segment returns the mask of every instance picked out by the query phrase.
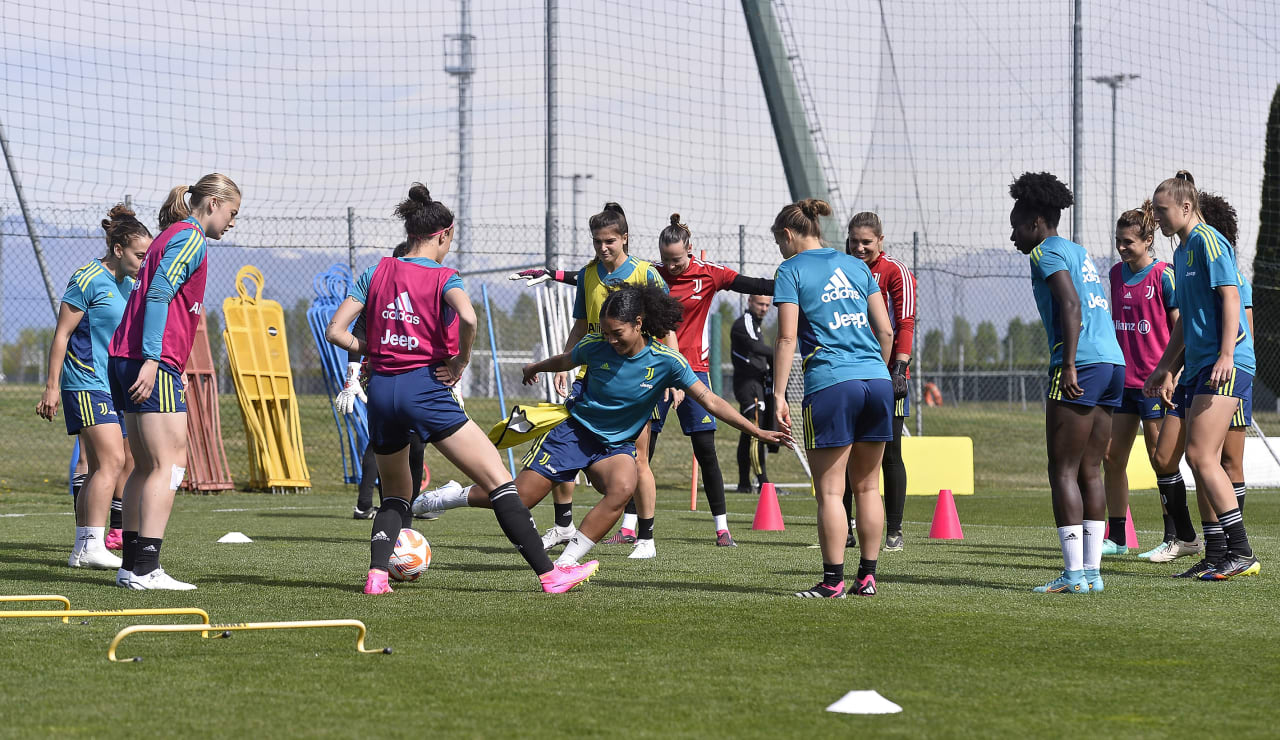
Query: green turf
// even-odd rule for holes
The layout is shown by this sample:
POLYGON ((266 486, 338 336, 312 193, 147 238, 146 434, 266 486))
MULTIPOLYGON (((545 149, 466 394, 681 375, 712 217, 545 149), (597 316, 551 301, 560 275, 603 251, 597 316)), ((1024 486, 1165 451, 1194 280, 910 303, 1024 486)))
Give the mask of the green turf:
MULTIPOLYGON (((543 596, 486 511, 457 511, 418 526, 433 544, 434 564, 423 579, 381 599, 359 594, 367 561, 368 523, 349 519, 353 493, 320 477, 333 475, 331 424, 321 404, 307 401, 309 460, 317 480, 313 493, 291 496, 240 493, 179 497, 163 555, 168 570, 201 586, 194 594, 124 592, 106 585, 110 574, 66 569, 71 524, 64 492, 66 439, 34 417, 35 389, 4 389, 0 398, 6 429, 0 505, 0 522, 0 593, 62 593, 78 608, 198 605, 219 622, 354 617, 367 622, 370 647, 393 646, 393 656, 355 654, 351 632, 237 633, 231 640, 202 640, 196 635, 132 636, 120 653, 145 657, 139 665, 107 663, 106 645, 125 620, 96 618, 87 625, 0 619, 0 689, 6 716, 0 734, 22 737, 51 735, 382 736, 837 736, 1270 736, 1280 678, 1280 633, 1274 613, 1280 588, 1270 570, 1280 541, 1280 497, 1253 491, 1248 510, 1251 536, 1267 569, 1262 577, 1217 585, 1168 580, 1172 567, 1118 557, 1106 560, 1107 593, 1094 597, 1037 596, 1028 591, 1061 569, 1046 492, 1031 489, 1043 464, 1040 421, 1030 415, 952 410, 949 424, 968 427, 977 445, 980 494, 958 500, 966 541, 927 542, 932 499, 912 497, 907 504, 907 551, 882 555, 879 597, 818 603, 785 597, 817 580, 813 500, 805 495, 782 496, 787 532, 759 534, 748 529, 754 496, 728 495, 738 549, 714 549, 709 515, 688 510, 688 445, 675 434, 663 438, 658 528, 659 559, 630 562, 623 547, 600 546, 601 572, 580 591, 559 597, 543 596), (823 707, 853 689, 874 689, 905 708, 899 715, 872 717, 828 714, 823 707), (250 535, 253 545, 213 544, 232 529, 250 535), (991 480, 1031 481, 1021 491, 991 480)), ((1145 547, 1156 543, 1159 517, 1153 494, 1136 494, 1132 508, 1145 547)), ((224 416, 229 443, 238 437, 238 411, 224 416)), ((732 483, 732 459, 726 439, 721 458, 732 483)), ((546 504, 534 512, 543 527, 551 516, 546 504)), ((236 475, 244 455, 229 444, 236 475)), ((595 495, 585 490, 576 517, 595 495)), ((437 478, 449 474, 432 454, 437 478)))

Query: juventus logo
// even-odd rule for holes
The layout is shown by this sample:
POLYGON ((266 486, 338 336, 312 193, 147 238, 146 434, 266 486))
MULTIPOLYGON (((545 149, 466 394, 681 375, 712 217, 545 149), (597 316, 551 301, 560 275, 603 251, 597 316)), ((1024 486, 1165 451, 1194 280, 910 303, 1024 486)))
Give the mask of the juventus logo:
POLYGON ((654 376, 655 367, 647 367, 646 370, 645 380, 652 380, 654 376))
POLYGON ((1147 285, 1146 288, 1146 299, 1151 300, 1154 296, 1155 290, 1153 285, 1147 285))
POLYGON ((702 289, 703 280, 700 278, 694 278, 694 288, 693 292, 696 296, 696 294, 701 293, 702 289))

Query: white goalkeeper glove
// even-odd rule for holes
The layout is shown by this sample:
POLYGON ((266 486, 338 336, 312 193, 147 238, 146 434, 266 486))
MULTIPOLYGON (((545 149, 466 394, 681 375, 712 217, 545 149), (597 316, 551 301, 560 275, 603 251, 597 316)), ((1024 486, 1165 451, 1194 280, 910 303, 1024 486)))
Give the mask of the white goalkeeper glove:
POLYGON ((342 414, 353 414, 355 402, 357 398, 361 401, 367 403, 367 397, 359 382, 359 378, 361 366, 358 362, 348 362, 345 385, 335 398, 335 408, 342 414))

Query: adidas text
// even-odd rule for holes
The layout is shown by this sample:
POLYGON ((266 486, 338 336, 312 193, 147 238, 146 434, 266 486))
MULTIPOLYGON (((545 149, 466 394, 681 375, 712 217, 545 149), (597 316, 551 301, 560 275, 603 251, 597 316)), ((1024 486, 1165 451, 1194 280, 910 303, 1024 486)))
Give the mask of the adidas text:
POLYGON ((396 309, 388 308, 381 313, 382 317, 386 319, 404 321, 416 325, 420 324, 420 319, 417 315, 396 309))

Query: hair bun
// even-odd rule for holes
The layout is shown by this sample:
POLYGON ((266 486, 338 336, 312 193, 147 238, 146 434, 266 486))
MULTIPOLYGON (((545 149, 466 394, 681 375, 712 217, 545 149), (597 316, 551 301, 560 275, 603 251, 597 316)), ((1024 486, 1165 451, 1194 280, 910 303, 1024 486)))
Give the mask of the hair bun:
POLYGON ((620 214, 625 216, 623 209, 617 202, 610 201, 605 204, 603 208, 604 211, 613 212, 620 214))
POLYGON ((1183 180, 1193 185, 1195 184, 1194 178, 1190 172, 1186 170, 1180 170, 1175 174, 1175 179, 1183 180))
POLYGON ((129 207, 123 203, 118 203, 110 209, 107 215, 108 217, 100 223, 105 230, 109 230, 117 222, 128 220, 132 220, 136 221, 136 213, 129 207))
POLYGON ((414 201, 423 205, 427 205, 433 202, 428 188, 423 184, 419 182, 414 182, 409 191, 409 199, 414 201))
POLYGON ((679 213, 672 213, 670 216, 670 225, 675 226, 682 226, 679 213))
POLYGON ((832 211, 829 205, 823 200, 812 198, 801 200, 798 205, 802 213, 808 218, 815 221, 820 217, 832 215, 832 211))

